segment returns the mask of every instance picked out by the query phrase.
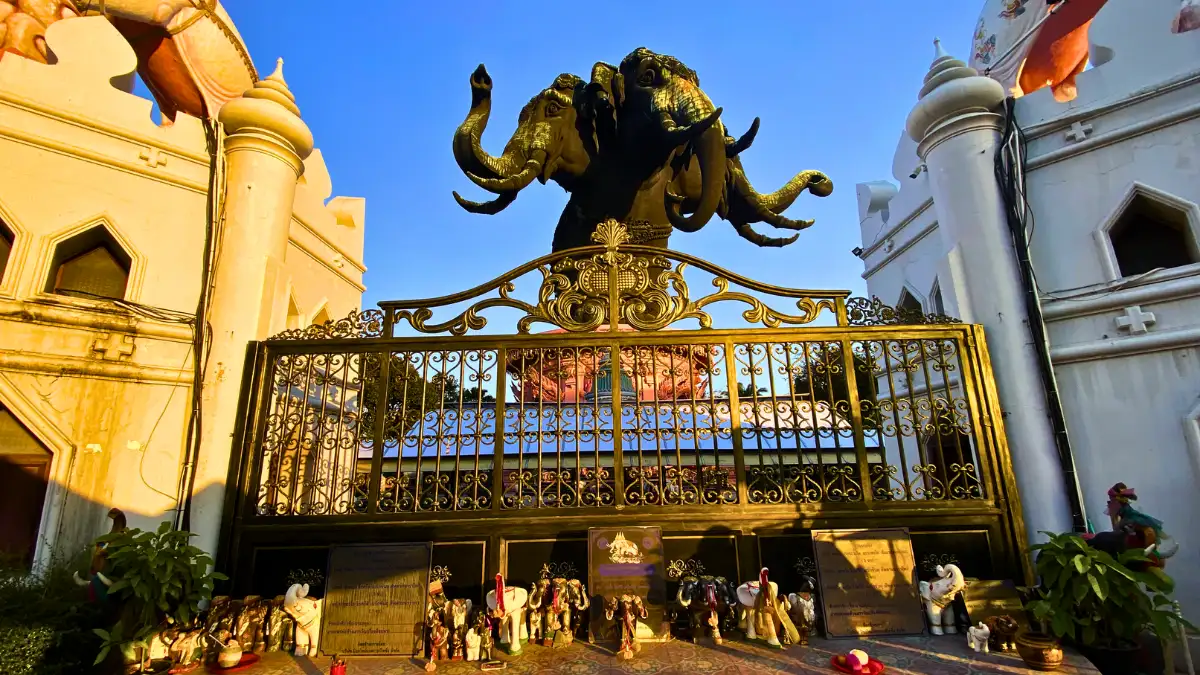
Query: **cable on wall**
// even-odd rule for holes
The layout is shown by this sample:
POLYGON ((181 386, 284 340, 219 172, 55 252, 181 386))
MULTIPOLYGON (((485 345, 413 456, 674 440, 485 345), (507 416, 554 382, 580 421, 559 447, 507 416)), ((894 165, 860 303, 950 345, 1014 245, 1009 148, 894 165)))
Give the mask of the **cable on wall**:
POLYGON ((1037 353, 1041 381, 1051 422, 1075 532, 1088 531, 1086 514, 1062 404, 1050 354, 1050 348, 1035 275, 1030 253, 1030 240, 1032 217, 1025 192, 1025 137, 1015 119, 1015 99, 1010 97, 1005 100, 1005 126, 1000 147, 995 158, 995 175, 998 182, 1021 275, 1027 314, 1027 320, 1037 353))

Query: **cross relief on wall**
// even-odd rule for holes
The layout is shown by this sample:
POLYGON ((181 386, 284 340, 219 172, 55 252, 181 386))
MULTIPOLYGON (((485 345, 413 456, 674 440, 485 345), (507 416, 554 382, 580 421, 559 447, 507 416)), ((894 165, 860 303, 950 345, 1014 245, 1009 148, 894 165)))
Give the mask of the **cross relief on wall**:
POLYGON ((1076 121, 1071 125, 1069 129, 1065 134, 1066 139, 1073 143, 1077 143, 1083 141, 1092 133, 1093 129, 1092 125, 1086 122, 1076 121))
POLYGON ((1143 312, 1139 306, 1131 306, 1124 309, 1124 315, 1116 317, 1115 320, 1118 329, 1127 331, 1132 335, 1139 335, 1147 333, 1150 326, 1153 326, 1157 321, 1155 315, 1150 312, 1143 312))
POLYGON ((92 353, 94 357, 104 360, 115 361, 129 360, 135 349, 134 336, 125 334, 112 332, 113 333, 102 333, 92 343, 92 353))

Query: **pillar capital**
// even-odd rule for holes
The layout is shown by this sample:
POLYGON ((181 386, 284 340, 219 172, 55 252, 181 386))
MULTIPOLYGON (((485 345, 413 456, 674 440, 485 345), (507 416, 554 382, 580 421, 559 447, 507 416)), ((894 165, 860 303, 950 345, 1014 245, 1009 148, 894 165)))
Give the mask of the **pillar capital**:
POLYGON ((993 79, 981 75, 962 61, 949 55, 941 46, 940 40, 935 40, 936 54, 918 97, 918 103, 909 114, 906 125, 907 134, 918 144, 918 153, 924 160, 932 148, 942 141, 968 131, 984 127, 997 130, 1003 119, 994 112, 1002 104, 1006 97, 1003 87, 993 79))
POLYGON ((313 135, 301 117, 293 95, 283 77, 283 60, 279 59, 274 73, 258 82, 241 97, 228 102, 221 108, 218 118, 229 136, 226 145, 228 151, 251 149, 275 154, 294 168, 299 176, 303 170, 302 161, 310 155, 314 146, 313 135))

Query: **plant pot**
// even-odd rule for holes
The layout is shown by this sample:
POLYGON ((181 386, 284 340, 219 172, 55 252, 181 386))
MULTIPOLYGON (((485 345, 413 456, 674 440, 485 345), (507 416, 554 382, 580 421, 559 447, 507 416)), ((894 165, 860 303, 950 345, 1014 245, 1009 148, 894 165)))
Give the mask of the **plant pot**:
POLYGON ((1079 645, 1078 649, 1097 669, 1103 675, 1164 675, 1165 665, 1160 650, 1144 644, 1116 648, 1079 645))
POLYGON ((1018 653, 1027 666, 1033 670, 1046 672, 1058 670, 1063 661, 1064 655, 1059 641, 1050 635, 1034 632, 1023 632, 1017 636, 1015 641, 1018 653))

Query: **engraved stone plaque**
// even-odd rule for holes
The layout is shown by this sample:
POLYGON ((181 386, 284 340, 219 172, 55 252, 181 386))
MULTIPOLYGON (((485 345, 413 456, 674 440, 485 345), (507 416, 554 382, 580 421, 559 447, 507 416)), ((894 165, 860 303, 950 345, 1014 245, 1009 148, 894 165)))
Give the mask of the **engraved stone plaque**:
POLYGON ((320 650, 325 654, 362 655, 417 655, 423 647, 424 614, 431 553, 430 543, 414 544, 337 546, 331 550, 324 611, 324 627, 320 650))
POLYGON ((827 633, 831 637, 847 637, 922 634, 926 628, 917 584, 914 554, 907 528, 870 530, 814 530, 812 534, 827 633))

